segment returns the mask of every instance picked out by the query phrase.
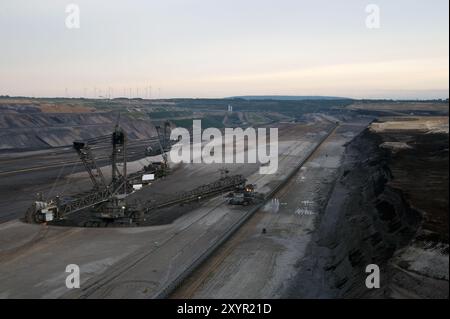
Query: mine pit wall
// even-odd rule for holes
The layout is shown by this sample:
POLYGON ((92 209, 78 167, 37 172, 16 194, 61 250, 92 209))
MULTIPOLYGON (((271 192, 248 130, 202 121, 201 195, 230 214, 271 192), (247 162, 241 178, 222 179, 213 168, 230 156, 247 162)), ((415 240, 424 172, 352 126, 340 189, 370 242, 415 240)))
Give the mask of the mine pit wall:
MULTIPOLYGON (((35 150, 56 147, 70 146, 74 140, 81 139, 87 139, 104 135, 111 133, 118 119, 118 113, 114 112, 103 113, 46 113, 18 114, 0 113, 0 152, 11 151, 22 151, 35 150)), ((120 117, 120 124, 127 133, 130 140, 148 139, 157 136, 156 130, 153 124, 149 121, 140 119, 136 119, 126 115, 120 117)))
POLYGON ((390 152, 377 146, 383 142, 380 137, 366 129, 347 145, 342 167, 326 208, 317 223, 317 229, 308 253, 309 257, 302 263, 301 268, 312 272, 311 277, 298 279, 305 281, 304 287, 292 292, 290 297, 316 298, 388 298, 389 291, 388 287, 390 272, 388 262, 400 248, 405 247, 413 238, 421 222, 421 215, 408 204, 400 190, 392 188, 387 183, 393 177, 387 164, 390 152), (380 267, 381 279, 381 289, 367 289, 365 282, 367 275, 364 270, 368 264, 376 264, 380 267))

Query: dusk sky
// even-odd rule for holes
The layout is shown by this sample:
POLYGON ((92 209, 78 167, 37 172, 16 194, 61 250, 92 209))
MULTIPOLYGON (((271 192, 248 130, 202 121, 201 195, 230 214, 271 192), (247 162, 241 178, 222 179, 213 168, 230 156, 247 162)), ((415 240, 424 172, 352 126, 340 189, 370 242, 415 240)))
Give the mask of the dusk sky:
POLYGON ((448 0, 379 0, 375 1, 349 0, 342 1, 324 0, 315 1, 287 0, 147 0, 109 1, 0 0, 0 95, 94 97, 110 93, 112 97, 124 96, 132 96, 149 97, 151 88, 151 97, 220 97, 240 95, 322 95, 364 98, 447 98, 449 82, 449 34, 448 0), (72 2, 80 7, 80 28, 70 29, 66 27, 66 6, 72 2), (380 29, 366 28, 366 6, 372 3, 380 7, 380 29))

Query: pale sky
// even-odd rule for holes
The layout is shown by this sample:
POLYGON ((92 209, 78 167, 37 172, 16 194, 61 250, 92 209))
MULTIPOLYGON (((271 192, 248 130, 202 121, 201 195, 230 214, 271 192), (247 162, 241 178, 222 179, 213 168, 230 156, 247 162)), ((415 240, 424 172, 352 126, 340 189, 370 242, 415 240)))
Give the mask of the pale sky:
POLYGON ((447 98, 449 85, 449 0, 443 0, 307 0, 97 0, 77 0, 67 1, 45 0, 0 0, 0 95, 92 97, 104 95, 109 91, 113 97, 131 96, 150 97, 156 98, 185 97, 222 97, 240 95, 326 95, 365 98, 447 98), (80 9, 80 29, 66 28, 66 5, 76 3, 80 9), (366 6, 372 3, 380 7, 380 29, 366 28, 366 6))

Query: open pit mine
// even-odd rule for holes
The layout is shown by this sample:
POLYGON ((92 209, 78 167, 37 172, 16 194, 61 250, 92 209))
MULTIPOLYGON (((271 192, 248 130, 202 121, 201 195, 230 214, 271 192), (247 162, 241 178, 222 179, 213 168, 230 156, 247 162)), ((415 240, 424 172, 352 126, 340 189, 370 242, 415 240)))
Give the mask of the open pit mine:
MULTIPOLYGON (((99 101, 68 99, 53 100, 2 97, 0 103, 0 298, 448 298, 448 101, 394 103, 345 100, 275 101, 234 99, 232 108, 229 100, 168 100, 118 99, 99 101), (200 147, 210 142, 195 136, 190 140, 181 140, 171 134, 177 127, 198 135, 192 127, 195 120, 202 120, 202 128, 215 127, 222 133, 227 128, 277 128, 277 144, 277 170, 270 174, 263 174, 260 169, 269 164, 256 162, 233 163, 177 162, 169 155, 184 143, 200 147), (379 287, 369 287, 367 279, 374 264, 379 273, 379 287), (80 281, 68 281, 74 266, 80 281)), ((246 158, 258 147, 245 137, 216 141, 215 149, 234 149, 234 155, 246 158)))

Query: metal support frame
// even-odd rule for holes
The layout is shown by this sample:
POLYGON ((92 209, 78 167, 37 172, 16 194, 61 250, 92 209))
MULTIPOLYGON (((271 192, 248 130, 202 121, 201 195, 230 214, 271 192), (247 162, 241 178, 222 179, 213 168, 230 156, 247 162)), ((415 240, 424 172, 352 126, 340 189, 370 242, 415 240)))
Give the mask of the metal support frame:
POLYGON ((125 181, 123 188, 123 194, 127 194, 127 156, 126 135, 124 131, 117 125, 112 135, 112 185, 114 188, 119 184, 125 181), (118 165, 119 161, 119 157, 121 157, 122 165, 122 170, 119 169, 118 165))
POLYGON ((89 146, 86 142, 74 141, 73 146, 78 154, 93 184, 96 189, 103 189, 107 188, 106 182, 101 170, 97 165, 95 159, 89 146))
POLYGON ((154 202, 148 201, 145 205, 145 211, 148 212, 152 210, 169 206, 180 203, 186 203, 212 196, 231 190, 235 189, 237 187, 245 185, 246 179, 241 175, 235 175, 231 176, 228 176, 212 183, 200 186, 190 191, 184 192, 179 194, 172 199, 166 200, 159 202, 154 202))
POLYGON ((99 204, 108 200, 112 195, 112 194, 109 188, 100 191, 94 192, 82 197, 68 202, 58 207, 60 217, 63 217, 80 210, 99 204))

